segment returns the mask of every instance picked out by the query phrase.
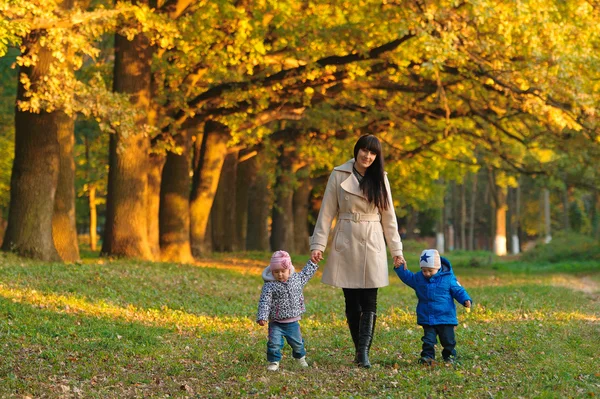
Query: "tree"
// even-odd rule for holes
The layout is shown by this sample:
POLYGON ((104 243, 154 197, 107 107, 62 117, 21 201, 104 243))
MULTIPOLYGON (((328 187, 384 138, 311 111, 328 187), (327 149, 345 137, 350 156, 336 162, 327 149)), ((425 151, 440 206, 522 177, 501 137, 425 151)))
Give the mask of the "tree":
POLYGON ((229 130, 221 123, 209 121, 205 124, 201 142, 195 141, 199 148, 196 152, 197 156, 194 160, 194 173, 190 200, 191 234, 191 244, 193 256, 198 256, 206 251, 205 243, 209 217, 218 185, 219 179, 227 151, 226 146, 229 139, 229 130))
POLYGON ((101 114, 100 107, 93 106, 102 95, 101 89, 96 91, 78 81, 72 70, 80 68, 84 54, 94 56, 93 38, 103 33, 110 20, 121 14, 122 10, 105 12, 94 10, 87 12, 74 8, 71 2, 50 2, 30 6, 17 0, 2 16, 8 20, 0 34, 21 45, 22 54, 16 59, 20 70, 15 116, 15 156, 11 181, 11 201, 7 232, 2 249, 15 251, 23 255, 48 260, 75 260, 79 259, 76 236, 74 210, 73 115, 85 108, 85 114, 101 114), (92 21, 102 21, 97 24, 92 21))
POLYGON ((151 77, 151 61, 153 50, 149 40, 139 33, 131 40, 121 35, 115 37, 114 92, 125 93, 129 96, 134 107, 141 111, 135 121, 136 132, 118 133, 111 136, 106 221, 102 252, 108 255, 124 256, 145 259, 153 259, 148 238, 148 215, 147 211, 149 160, 150 144, 147 115, 150 111, 151 91, 150 87, 151 77))
POLYGON ((6 227, 6 220, 10 199, 10 176, 14 155, 14 102, 17 87, 16 70, 11 69, 10 66, 16 56, 15 51, 10 54, 0 59, 0 82, 1 87, 0 92, 0 129, 0 246, 6 227))
MULTIPOLYGON (((49 112, 44 110, 38 113, 28 112, 17 107, 15 119, 15 157, 12 170, 11 185, 11 199, 9 211, 8 224, 3 243, 3 250, 13 251, 25 256, 50 261, 61 260, 54 244, 52 234, 52 221, 56 191, 60 169, 60 152, 59 137, 65 134, 60 130, 73 128, 69 116, 59 111, 49 112)), ((40 33, 32 33, 24 40, 25 56, 29 55, 26 51, 33 51, 38 59, 36 66, 20 66, 20 74, 26 75, 28 83, 35 86, 47 73, 53 61, 52 51, 40 45, 40 33)), ((27 88, 20 78, 16 103, 25 100, 27 88)))
POLYGON ((248 204, 248 217, 246 245, 246 250, 267 251, 270 249, 269 238, 269 221, 273 194, 270 188, 270 179, 268 175, 266 165, 268 165, 263 149, 261 148, 256 156, 247 161, 251 165, 247 166, 252 170, 252 177, 249 181, 248 194, 249 199, 248 204))
POLYGON ((307 165, 301 165, 300 167, 296 166, 296 176, 297 186, 294 192, 292 205, 294 224, 294 248, 297 253, 309 253, 309 239, 310 235, 308 231, 309 205, 310 194, 313 186, 312 181, 309 176, 310 167, 307 165))
POLYGON ((214 201, 210 213, 211 225, 212 246, 213 250, 221 252, 230 252, 235 249, 236 241, 236 209, 237 199, 236 187, 238 160, 238 151, 233 151, 226 154, 221 172, 218 186, 214 201))
POLYGON ((83 230, 87 230, 89 235, 89 243, 91 251, 97 251, 99 220, 99 207, 102 215, 103 206, 106 202, 106 184, 108 169, 107 151, 109 140, 108 135, 100 131, 96 123, 88 120, 83 120, 76 123, 76 142, 75 147, 77 195, 79 199, 78 222, 83 230))
POLYGON ((283 143, 277 144, 277 174, 274 189, 274 201, 272 209, 272 222, 270 244, 272 251, 283 250, 290 252, 295 252, 294 221, 293 198, 295 181, 293 167, 295 155, 295 147, 283 143))
POLYGON ((160 258, 165 261, 180 262, 184 263, 193 261, 190 243, 190 210, 189 201, 191 181, 189 177, 191 165, 189 131, 183 131, 176 137, 178 148, 182 148, 180 155, 170 150, 167 154, 164 167, 162 171, 163 176, 161 180, 159 216, 160 248, 160 258))
POLYGON ((65 115, 61 115, 58 132, 59 156, 59 173, 57 182, 52 221, 52 235, 55 247, 60 257, 63 261, 74 262, 80 260, 76 223, 75 199, 76 195, 75 190, 74 131, 74 119, 65 115))
MULTIPOLYGON (((83 14, 85 23, 78 22, 80 10, 63 14, 55 12, 51 4, 28 15, 23 1, 1 9, 10 29, 0 28, 0 37, 16 43, 29 30, 69 32, 69 43, 94 57, 98 51, 91 30, 119 32, 113 96, 103 91, 101 78, 79 81, 60 68, 47 72, 48 91, 39 90, 20 103, 22 109, 35 109, 39 101, 67 114, 99 117, 103 130, 113 132, 106 246, 111 254, 157 259, 159 239, 158 214, 178 215, 175 202, 164 201, 159 211, 160 189, 183 192, 189 181, 182 167, 167 167, 164 176, 174 180, 160 183, 162 164, 181 161, 175 156, 191 144, 179 141, 184 130, 198 131, 218 125, 219 139, 203 134, 203 155, 195 157, 190 210, 193 254, 200 254, 206 237, 207 212, 212 206, 225 148, 252 148, 280 129, 275 121, 290 119, 307 140, 297 152, 299 164, 308 163, 313 178, 329 173, 333 165, 345 161, 356 135, 375 132, 385 142, 387 166, 399 216, 441 207, 445 186, 434 184, 439 180, 460 182, 481 165, 505 174, 544 177, 563 174, 567 186, 598 188, 598 173, 591 167, 600 152, 593 109, 597 101, 598 56, 597 10, 586 2, 523 1, 516 13, 512 2, 454 2, 438 0, 429 3, 364 1, 339 3, 282 1, 278 2, 212 2, 120 3, 114 7, 83 14), (140 79, 133 83, 122 66, 140 66, 140 79), (574 34, 583 39, 578 47, 567 45, 574 34), (121 216, 140 222, 132 225, 121 216), (571 163, 588 166, 567 168, 571 163)), ((58 39, 56 51, 65 45, 58 39)), ((265 181, 253 187, 269 187, 265 181)))

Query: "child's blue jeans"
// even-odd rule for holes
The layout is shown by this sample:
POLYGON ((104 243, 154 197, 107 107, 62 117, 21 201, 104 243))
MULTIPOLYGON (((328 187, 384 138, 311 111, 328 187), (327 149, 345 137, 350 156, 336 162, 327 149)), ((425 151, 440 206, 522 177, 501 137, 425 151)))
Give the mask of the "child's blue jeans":
POLYGON ((297 359, 304 357, 306 353, 304 345, 304 341, 301 335, 299 322, 297 321, 289 323, 280 323, 273 321, 269 321, 269 328, 267 350, 267 360, 270 362, 279 362, 282 357, 281 351, 284 345, 284 337, 292 348, 292 356, 297 359))
POLYGON ((444 360, 448 360, 452 357, 456 357, 456 353, 455 348, 456 344, 455 337, 455 325, 422 325, 424 333, 422 339, 423 343, 422 348, 421 357, 435 359, 435 345, 437 342, 437 335, 443 348, 442 355, 444 360))

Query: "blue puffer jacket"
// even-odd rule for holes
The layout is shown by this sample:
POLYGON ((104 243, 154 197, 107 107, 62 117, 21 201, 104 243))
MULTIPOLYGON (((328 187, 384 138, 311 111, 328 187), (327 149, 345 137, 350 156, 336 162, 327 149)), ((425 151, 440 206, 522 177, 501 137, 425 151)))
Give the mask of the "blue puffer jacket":
POLYGON ((417 309, 417 324, 422 325, 439 325, 444 324, 457 325, 456 307, 453 299, 463 305, 468 300, 472 301, 465 289, 459 284, 452 270, 452 267, 448 259, 441 257, 441 269, 428 280, 426 279, 421 271, 414 273, 409 270, 405 270, 401 267, 394 269, 399 278, 407 285, 415 290, 418 300, 417 309))

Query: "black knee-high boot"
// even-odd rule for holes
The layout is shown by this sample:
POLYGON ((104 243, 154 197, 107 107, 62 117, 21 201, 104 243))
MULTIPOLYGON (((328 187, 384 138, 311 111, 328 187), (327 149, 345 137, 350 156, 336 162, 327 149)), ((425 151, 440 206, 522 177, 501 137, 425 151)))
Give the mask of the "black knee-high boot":
POLYGON ((361 316, 359 328, 359 339, 357 355, 358 365, 365 368, 370 368, 371 366, 369 359, 369 352, 373 337, 376 320, 376 312, 363 312, 361 316))
POLYGON ((347 323, 350 331, 353 343, 354 343, 355 351, 354 363, 358 363, 358 355, 359 333, 360 323, 361 317, 361 313, 358 311, 347 311, 346 314, 347 323))

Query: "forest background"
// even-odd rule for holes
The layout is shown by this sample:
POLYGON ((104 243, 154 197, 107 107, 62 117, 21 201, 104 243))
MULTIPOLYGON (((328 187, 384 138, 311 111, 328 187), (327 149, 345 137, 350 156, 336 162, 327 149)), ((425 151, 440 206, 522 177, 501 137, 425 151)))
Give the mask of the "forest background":
POLYGON ((590 0, 376 0, 168 0, 154 1, 0 0, 0 257, 0 396, 17 398, 234 397, 549 397, 595 397, 600 395, 599 318, 599 171, 600 140, 597 112, 600 78, 599 4, 590 0), (415 325, 415 295, 394 276, 379 295, 377 331, 369 371, 355 367, 340 291, 313 279, 306 287, 307 311, 302 323, 311 368, 299 371, 286 353, 280 374, 266 372, 264 353, 266 331, 254 319, 264 267, 272 249, 288 249, 298 267, 306 261, 310 233, 331 168, 351 158, 355 140, 364 133, 375 133, 382 143, 409 269, 417 270, 420 250, 434 246, 447 251, 457 275, 475 300, 472 313, 458 307, 460 363, 419 366, 420 330, 415 325), (506 255, 537 247, 518 256, 506 255))
POLYGON ((590 1, 267 1, 206 1, 180 0, 127 2, 3 0, 0 4, 0 71, 2 88, 0 118, 0 219, 4 250, 40 260, 79 261, 78 236, 103 255, 187 263, 207 252, 283 249, 296 253, 308 253, 308 239, 330 169, 352 157, 352 147, 359 134, 374 133, 382 140, 401 233, 444 249, 490 250, 499 255, 518 252, 534 240, 550 241, 554 231, 578 233, 584 241, 597 244, 600 235, 598 211, 600 181, 597 164, 600 147, 596 109, 599 91, 598 6, 590 1))

